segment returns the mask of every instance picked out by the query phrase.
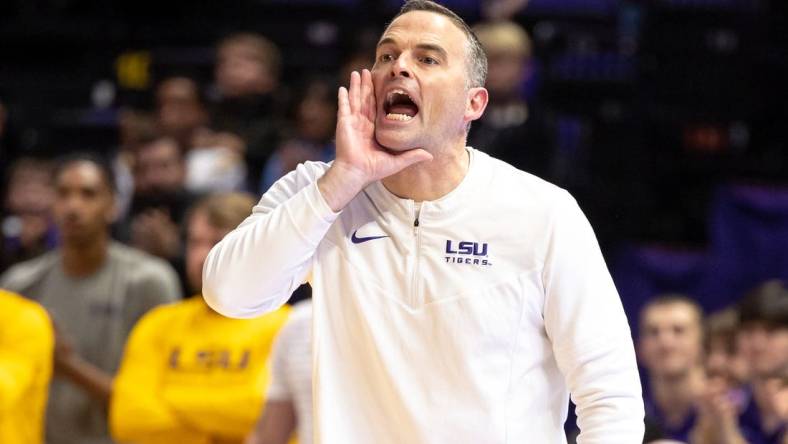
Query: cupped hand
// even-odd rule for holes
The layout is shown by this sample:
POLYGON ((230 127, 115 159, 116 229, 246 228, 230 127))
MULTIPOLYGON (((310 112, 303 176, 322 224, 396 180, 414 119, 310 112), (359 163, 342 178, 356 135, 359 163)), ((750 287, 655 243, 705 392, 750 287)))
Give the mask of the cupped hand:
POLYGON ((388 150, 379 144, 375 138, 375 126, 377 110, 371 73, 365 68, 360 75, 356 70, 351 75, 349 90, 340 86, 338 94, 338 113, 336 133, 336 158, 332 166, 318 183, 321 191, 331 207, 336 211, 342 208, 362 189, 370 183, 392 175, 416 163, 432 159, 432 155, 424 149, 418 148, 396 153, 388 150))

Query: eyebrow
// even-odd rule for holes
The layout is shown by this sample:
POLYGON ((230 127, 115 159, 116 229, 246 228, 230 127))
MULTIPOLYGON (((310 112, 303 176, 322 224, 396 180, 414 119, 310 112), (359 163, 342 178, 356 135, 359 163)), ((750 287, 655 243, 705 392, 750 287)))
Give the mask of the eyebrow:
MULTIPOLYGON (((438 53, 441 58, 446 59, 448 55, 445 49, 436 44, 422 43, 415 46, 418 47, 416 48, 428 51, 432 51, 438 53)), ((378 42, 377 46, 378 48, 384 45, 389 44, 396 45, 396 41, 392 38, 388 37, 385 37, 378 42)))

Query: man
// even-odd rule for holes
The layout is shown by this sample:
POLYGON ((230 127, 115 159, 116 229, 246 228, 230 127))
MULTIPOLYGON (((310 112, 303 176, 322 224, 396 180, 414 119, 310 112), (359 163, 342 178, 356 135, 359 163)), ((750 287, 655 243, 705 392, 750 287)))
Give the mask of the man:
MULTIPOLYGON (((143 318, 132 331, 114 387, 110 410, 112 436, 120 442, 131 442, 139 444, 174 443, 204 444, 233 443, 239 444, 250 431, 263 404, 264 395, 269 379, 268 356, 277 332, 287 319, 289 308, 284 306, 275 312, 254 319, 230 320, 212 311, 199 296, 188 300, 154 309, 143 318)), ((186 262, 187 277, 193 291, 200 292, 202 266, 211 247, 242 221, 254 204, 251 196, 235 193, 225 193, 211 196, 197 203, 188 219, 188 232, 186 262)))
POLYGON ((518 168, 548 180, 552 174, 553 147, 545 123, 539 113, 539 107, 526 102, 524 88, 530 67, 532 52, 531 39, 523 28, 516 23, 505 21, 483 22, 475 26, 474 30, 488 57, 489 63, 489 74, 486 85, 490 95, 490 104, 483 117, 474 123, 468 137, 468 144, 509 163, 518 168))
POLYGON ((731 307, 711 314, 706 317, 704 338, 705 360, 706 373, 709 378, 719 378, 731 389, 738 389, 748 381, 749 364, 742 354, 737 343, 737 335, 739 319, 739 314, 736 308, 731 307))
POLYGON ((744 356, 750 364, 751 399, 748 405, 744 408, 739 420, 743 434, 749 444, 775 444, 782 443, 788 433, 784 414, 775 395, 775 384, 788 378, 788 290, 782 281, 774 280, 764 283, 749 292, 739 304, 740 321, 739 342, 744 356))
POLYGON ((183 249, 180 226, 183 222, 188 208, 195 200, 195 195, 185 188, 186 165, 181 147, 176 140, 170 137, 154 137, 143 140, 136 149, 134 156, 134 189, 129 218, 121 229, 121 238, 128 238, 131 246, 168 261, 178 274, 182 286, 186 288, 186 280, 183 268, 183 249))
POLYGON ((30 157, 24 157, 16 160, 7 171, 7 187, 4 193, 0 215, 2 222, 2 234, 0 234, 0 274, 12 265, 37 256, 53 248, 56 241, 55 229, 51 216, 51 209, 54 198, 54 191, 51 181, 51 162, 30 157))
POLYGON ((638 353, 641 361, 647 371, 649 380, 646 402, 646 413, 662 431, 666 438, 681 441, 687 441, 696 419, 696 404, 705 391, 705 375, 703 365, 703 317, 702 310, 698 304, 685 296, 671 294, 658 296, 649 302, 641 311, 638 353))
POLYGON ((56 340, 54 359, 56 376, 51 386, 47 416, 47 442, 53 444, 110 443, 106 422, 106 407, 111 391, 111 381, 118 365, 126 337, 137 320, 153 306, 177 299, 180 291, 176 276, 167 264, 146 254, 111 241, 108 228, 114 217, 113 179, 109 167, 93 156, 76 155, 62 161, 54 172, 55 198, 53 213, 61 238, 61 246, 52 252, 10 268, 0 279, 0 286, 34 299, 47 309, 55 324, 56 340))
POLYGON ((311 360, 312 350, 311 326, 312 322, 312 300, 305 300, 295 305, 286 325, 282 329, 275 342, 272 354, 272 375, 262 416, 252 434, 246 439, 245 444, 285 444, 296 431, 299 444, 312 444, 312 364, 311 360))
POLYGON ((46 311, 37 304, 18 295, 0 289, 0 442, 11 443, 40 444, 44 442, 44 418, 49 384, 52 371, 52 354, 54 343, 53 329, 46 311))
POLYGON ((284 108, 279 92, 280 79, 282 63, 280 51, 275 44, 263 36, 251 33, 237 33, 227 37, 218 44, 215 74, 216 89, 219 96, 211 111, 213 117, 212 128, 221 133, 238 135, 245 145, 245 160, 250 169, 251 184, 257 185, 263 167, 268 157, 278 144, 282 128, 282 115, 280 111, 284 108))
POLYGON ((181 146, 190 147, 196 131, 208 125, 209 117, 206 105, 197 82, 191 78, 180 76, 171 76, 159 83, 156 89, 156 122, 158 130, 164 135, 174 138, 181 146))
POLYGON ((244 148, 244 142, 235 134, 214 132, 208 127, 209 119, 207 107, 200 90, 200 86, 191 78, 176 76, 167 78, 158 85, 156 91, 156 107, 157 127, 162 134, 175 140, 184 151, 184 167, 185 177, 181 180, 188 190, 198 193, 211 191, 239 189, 245 183, 245 167, 242 156, 244 148))
POLYGON ((320 443, 565 442, 563 428, 570 391, 579 411, 580 443, 634 443, 643 439, 643 409, 633 347, 625 315, 591 229, 575 202, 566 192, 464 145, 469 124, 482 115, 487 102, 485 55, 465 23, 448 9, 427 0, 408 1, 379 40, 373 70, 352 74, 349 90, 340 87, 336 142, 338 158, 331 164, 307 163, 277 182, 264 196, 252 215, 210 252, 204 271, 204 297, 218 312, 235 317, 249 317, 280 307, 298 284, 308 279, 313 289, 315 441, 320 443))

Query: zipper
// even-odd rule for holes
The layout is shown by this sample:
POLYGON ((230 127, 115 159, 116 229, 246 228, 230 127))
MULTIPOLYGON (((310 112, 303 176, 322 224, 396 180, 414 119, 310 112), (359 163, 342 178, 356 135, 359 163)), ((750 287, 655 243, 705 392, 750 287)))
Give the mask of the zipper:
POLYGON ((409 305, 414 309, 420 298, 419 293, 419 280, 418 282, 419 273, 421 241, 420 230, 419 231, 420 223, 419 219, 421 208, 421 203, 414 203, 414 220, 413 224, 414 242, 415 246, 414 251, 414 262, 409 305))

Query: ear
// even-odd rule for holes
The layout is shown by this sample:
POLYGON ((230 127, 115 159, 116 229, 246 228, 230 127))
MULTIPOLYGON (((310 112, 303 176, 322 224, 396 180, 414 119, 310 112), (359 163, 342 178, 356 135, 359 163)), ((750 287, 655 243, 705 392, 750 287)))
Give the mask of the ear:
POLYGON ((465 114, 465 121, 468 122, 479 119, 482 115, 488 103, 489 99, 488 91, 482 87, 469 88, 467 95, 465 114))

